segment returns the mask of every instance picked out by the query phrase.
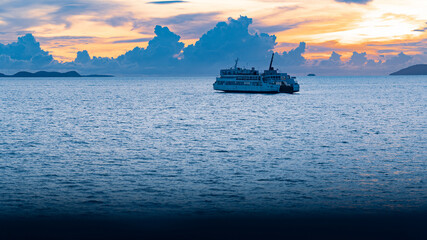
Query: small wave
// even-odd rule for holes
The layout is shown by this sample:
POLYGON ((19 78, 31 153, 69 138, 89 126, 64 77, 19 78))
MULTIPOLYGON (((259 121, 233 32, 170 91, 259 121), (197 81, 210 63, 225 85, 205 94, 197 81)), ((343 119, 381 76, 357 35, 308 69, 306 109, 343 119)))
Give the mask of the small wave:
POLYGON ((256 181, 265 182, 272 182, 276 181, 283 182, 298 183, 305 182, 305 180, 297 179, 288 179, 280 177, 277 177, 273 178, 265 178, 259 179, 256 181))
POLYGON ((238 141, 246 140, 243 138, 231 138, 231 140, 238 141))
POLYGON ((85 141, 74 140, 70 140, 72 141, 68 141, 74 144, 79 144, 88 145, 89 143, 85 141))
POLYGON ((140 191, 149 193, 153 193, 160 192, 160 191, 150 187, 147 187, 143 188, 139 188, 134 190, 136 191, 140 191))
POLYGON ((83 204, 102 204, 105 202, 98 200, 86 200, 88 201, 84 201, 83 204))
POLYGON ((210 151, 212 152, 225 153, 230 152, 226 150, 213 150, 215 151, 210 151))

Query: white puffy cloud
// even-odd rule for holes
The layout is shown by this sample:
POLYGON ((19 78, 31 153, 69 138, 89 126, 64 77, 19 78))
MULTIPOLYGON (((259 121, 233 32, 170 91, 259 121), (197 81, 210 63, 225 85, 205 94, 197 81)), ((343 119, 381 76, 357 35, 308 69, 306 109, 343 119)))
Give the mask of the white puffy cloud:
MULTIPOLYGON (((267 68, 272 53, 276 44, 276 36, 263 33, 259 33, 249 28, 252 23, 252 19, 247 17, 241 17, 237 19, 229 18, 227 22, 220 22, 214 27, 203 35, 195 44, 185 47, 180 40, 180 36, 173 32, 168 27, 156 26, 154 30, 155 37, 150 40, 146 48, 136 47, 116 58, 102 57, 91 57, 87 50, 79 51, 74 61, 63 63, 56 62, 50 54, 42 49, 32 34, 28 34, 18 38, 17 42, 4 45, 0 43, 0 71, 7 73, 20 70, 76 70, 84 74, 96 73, 122 75, 133 74, 186 75, 209 74, 217 74, 219 69, 232 66, 235 58, 240 58, 244 66, 249 67, 253 66, 262 70, 267 68)), ((274 67, 284 70, 292 74, 305 74, 313 72, 329 75, 387 74, 415 63, 421 63, 427 59, 426 54, 408 55, 402 52, 397 55, 376 57, 385 61, 377 61, 368 58, 366 52, 354 52, 348 61, 343 61, 340 54, 333 51, 328 59, 317 61, 304 58, 307 47, 306 42, 300 42, 296 48, 276 54, 275 58, 274 67)))
POLYGON ((407 55, 402 52, 401 51, 398 55, 394 56, 393 56, 387 60, 386 60, 385 64, 387 65, 396 66, 402 65, 408 63, 412 58, 411 56, 407 55))
POLYGON ((363 66, 367 61, 368 60, 366 56, 366 52, 360 53, 359 53, 355 51, 351 57, 349 63, 349 64, 357 66, 363 66))
POLYGON ((260 63, 264 63, 276 44, 276 36, 263 33, 257 33, 251 34, 249 31, 249 26, 253 23, 251 18, 241 16, 240 18, 236 19, 229 18, 227 22, 220 22, 212 29, 203 35, 196 43, 185 48, 183 54, 183 60, 185 64, 190 65, 195 64, 204 67, 219 65, 226 63, 231 63, 234 59, 239 58, 244 62, 250 62, 256 65, 260 63))
POLYGON ((334 51, 331 54, 330 58, 328 60, 324 60, 320 62, 320 65, 323 66, 338 66, 343 64, 341 57, 342 55, 339 54, 334 51))
POLYGON ((0 44, 0 50, 1 64, 0 68, 9 69, 31 69, 43 67, 55 63, 54 59, 48 52, 41 49, 39 41, 38 43, 32 34, 27 34, 26 35, 19 37, 17 41, 6 45, 0 44))
POLYGON ((289 66, 298 66, 304 64, 307 60, 302 56, 305 52, 306 47, 306 43, 304 42, 300 42, 298 47, 287 52, 285 51, 281 54, 278 55, 278 61, 277 61, 280 65, 289 66))

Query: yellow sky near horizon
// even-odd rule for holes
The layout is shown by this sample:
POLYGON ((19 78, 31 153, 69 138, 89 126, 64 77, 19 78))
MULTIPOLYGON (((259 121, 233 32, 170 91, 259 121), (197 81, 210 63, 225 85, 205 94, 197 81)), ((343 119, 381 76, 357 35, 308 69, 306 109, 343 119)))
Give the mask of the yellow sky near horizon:
MULTIPOLYGON (((416 42, 427 38, 427 31, 413 31, 427 27, 427 1, 423 0, 398 1, 394 0, 374 0, 366 4, 350 4, 327 0, 284 1, 268 0, 237 0, 233 1, 223 0, 210 1, 206 0, 196 0, 173 4, 148 4, 149 1, 131 0, 126 1, 112 0, 103 1, 93 0, 92 3, 100 8, 86 8, 81 13, 77 12, 52 19, 52 14, 60 9, 60 5, 43 5, 42 2, 34 9, 19 8, 19 14, 23 16, 31 16, 40 23, 21 27, 20 32, 31 32, 42 43, 42 48, 50 52, 59 61, 72 61, 79 50, 88 50, 91 56, 116 57, 137 46, 146 47, 149 39, 154 36, 153 29, 156 24, 167 26, 182 38, 186 45, 194 43, 203 33, 215 26, 217 21, 226 21, 228 17, 237 18, 241 15, 253 18, 252 30, 276 34, 278 43, 276 51, 288 51, 302 41, 306 42, 308 47, 306 56, 310 58, 328 58, 333 48, 346 58, 353 51, 365 51, 370 55, 378 55, 378 50, 387 49, 384 54, 396 54, 400 51, 407 53, 418 54, 425 50, 414 47, 384 46, 379 45, 407 42, 416 42)), ((0 25, 8 24, 6 20, 14 16, 14 12, 0 13, 0 25)), ((79 8, 80 5, 70 6, 79 8)))

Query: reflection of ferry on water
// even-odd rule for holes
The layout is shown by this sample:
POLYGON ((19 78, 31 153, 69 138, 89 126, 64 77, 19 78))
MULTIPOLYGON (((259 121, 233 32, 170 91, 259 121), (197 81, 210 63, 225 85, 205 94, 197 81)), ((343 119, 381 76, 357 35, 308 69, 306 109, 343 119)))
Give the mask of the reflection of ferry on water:
POLYGON ((238 58, 234 67, 234 68, 220 70, 220 77, 217 77, 216 81, 213 85, 213 89, 228 92, 269 93, 278 93, 282 92, 287 93, 299 92, 299 84, 295 81, 295 77, 292 77, 285 73, 278 73, 272 66, 274 55, 273 53, 270 64, 269 70, 265 70, 261 75, 258 70, 253 69, 237 68, 238 58))

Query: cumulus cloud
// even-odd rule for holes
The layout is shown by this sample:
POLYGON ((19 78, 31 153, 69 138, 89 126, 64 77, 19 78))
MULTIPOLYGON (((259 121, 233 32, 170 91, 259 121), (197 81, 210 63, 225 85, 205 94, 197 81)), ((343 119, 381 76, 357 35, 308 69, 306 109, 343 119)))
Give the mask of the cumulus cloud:
POLYGON ((88 50, 85 50, 77 52, 77 56, 74 62, 78 63, 85 64, 89 62, 90 62, 91 59, 88 52, 86 51, 88 50))
POLYGON ((156 25, 154 33, 157 35, 153 39, 149 41, 145 54, 148 60, 152 62, 163 61, 169 61, 173 60, 175 55, 181 52, 185 43, 179 42, 180 36, 170 31, 168 27, 163 27, 156 25))
POLYGON ((128 72, 129 73, 157 73, 165 71, 169 71, 177 68, 178 62, 178 55, 184 47, 184 43, 180 42, 180 36, 170 31, 168 27, 156 26, 154 30, 155 36, 154 38, 150 40, 146 49, 137 47, 116 58, 96 57, 91 58, 87 50, 79 51, 75 59, 72 63, 68 63, 66 67, 74 67, 85 70, 85 72, 92 71, 96 72, 101 71, 108 71, 112 73, 128 72))
MULTIPOLYGON (((252 23, 252 19, 244 16, 237 19, 229 18, 227 22, 220 22, 212 29, 207 32, 195 43, 184 48, 184 44, 180 40, 180 36, 172 32, 166 27, 156 26, 154 32, 156 36, 149 42, 146 49, 137 47, 114 59, 104 60, 109 66, 113 61, 122 69, 126 69, 126 71, 136 73, 163 73, 167 70, 185 73, 191 72, 196 73, 209 73, 213 74, 217 72, 218 68, 230 66, 236 58, 240 58, 242 62, 249 63, 256 66, 264 66, 268 60, 276 44, 276 36, 263 33, 251 33, 248 28, 252 23)), ((302 63, 306 60, 300 55, 305 52, 305 43, 301 43, 299 47, 288 52, 284 52, 277 57, 287 64, 293 65, 302 63)), ((85 63, 86 71, 89 65, 91 68, 97 67, 93 64, 94 58, 89 61, 90 57, 87 51, 83 51, 78 53, 74 63, 77 64, 85 63)), ((186 16, 185 19, 193 17, 186 16)))
POLYGON ((338 66, 343 64, 341 57, 342 55, 339 54, 334 51, 331 54, 331 55, 328 60, 324 60, 320 62, 320 65, 323 66, 338 66))
POLYGON ((34 56, 43 55, 48 55, 48 53, 40 48, 40 45, 33 36, 32 34, 26 34, 25 36, 19 37, 17 42, 6 45, 0 44, 0 55, 5 55, 10 56, 11 59, 20 60, 31 60, 34 56))
POLYGON ((411 60, 412 58, 412 57, 407 55, 402 52, 401 51, 398 55, 394 56, 393 56, 387 60, 386 60, 385 64, 388 65, 397 66, 405 64, 411 60))
POLYGON ((306 43, 304 42, 300 42, 299 46, 297 48, 293 49, 288 52, 284 51, 281 55, 279 53, 278 58, 278 63, 282 65, 289 66, 301 65, 305 63, 306 59, 301 55, 305 53, 306 47, 306 43))
POLYGON ((19 37, 17 42, 11 43, 6 45, 0 44, 0 55, 2 58, 2 67, 9 66, 9 68, 13 68, 18 67, 23 68, 42 67, 48 65, 54 61, 53 57, 46 51, 42 50, 39 43, 36 40, 32 34, 26 34, 25 36, 19 37))
POLYGON ((355 51, 351 57, 349 63, 349 64, 357 66, 361 66, 365 64, 367 61, 368 60, 366 56, 366 52, 360 53, 359 53, 355 51))
POLYGON ((249 31, 249 25, 252 24, 252 19, 247 17, 242 16, 237 19, 228 18, 228 22, 220 22, 212 29, 203 35, 196 43, 185 48, 183 54, 184 62, 189 63, 196 63, 199 65, 209 65, 217 63, 232 62, 232 59, 239 58, 245 61, 250 61, 256 64, 260 61, 263 62, 268 58, 269 52, 273 49, 276 44, 276 38, 274 35, 270 35, 263 33, 258 34, 258 33, 251 34, 249 31))
MULTIPOLYGON (((0 71, 8 73, 18 70, 77 70, 83 74, 94 73, 100 73, 120 75, 133 74, 217 74, 219 69, 232 66, 235 58, 240 58, 242 63, 248 67, 253 66, 262 70, 266 68, 277 44, 275 36, 251 30, 252 19, 247 17, 241 17, 237 19, 229 18, 227 22, 221 22, 201 36, 196 43, 185 47, 179 35, 173 32, 169 28, 158 25, 154 28, 154 36, 149 42, 147 48, 137 47, 128 51, 116 58, 102 57, 91 57, 88 50, 78 51, 76 57, 73 62, 60 63, 54 60, 50 54, 42 49, 32 34, 27 34, 18 38, 16 42, 8 44, 0 44, 0 71)), ((411 64, 426 62, 427 54, 409 55, 402 52, 397 55, 378 57, 384 60, 376 61, 368 58, 366 52, 354 52, 348 61, 343 61, 340 54, 333 51, 328 59, 319 61, 307 59, 304 55, 307 50, 306 42, 300 42, 297 47, 280 53, 276 53, 274 67, 282 69, 292 74, 306 74, 310 72, 328 75, 386 74, 411 64)), ((421 45, 425 43, 406 43, 409 47, 421 45)), ((139 40, 118 40, 118 41, 136 42, 139 40)), ((281 47, 289 47, 295 45, 287 45, 281 47)))
POLYGON ((170 67, 174 68, 178 63, 178 55, 184 47, 184 43, 180 42, 180 36, 170 31, 168 27, 162 27, 157 25, 154 32, 156 36, 151 40, 150 40, 146 49, 137 47, 132 50, 125 53, 117 58, 117 62, 125 66, 132 66, 132 68, 138 67, 140 71, 147 70, 151 72, 164 71, 170 67))
POLYGON ((329 61, 334 62, 341 62, 341 56, 343 56, 335 52, 332 52, 331 57, 330 55, 329 61))

